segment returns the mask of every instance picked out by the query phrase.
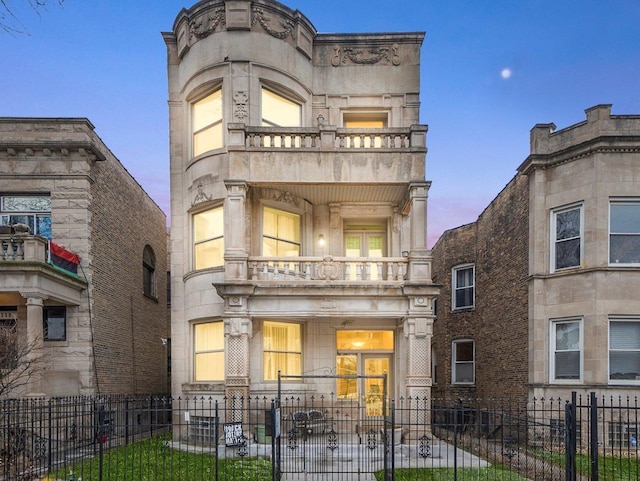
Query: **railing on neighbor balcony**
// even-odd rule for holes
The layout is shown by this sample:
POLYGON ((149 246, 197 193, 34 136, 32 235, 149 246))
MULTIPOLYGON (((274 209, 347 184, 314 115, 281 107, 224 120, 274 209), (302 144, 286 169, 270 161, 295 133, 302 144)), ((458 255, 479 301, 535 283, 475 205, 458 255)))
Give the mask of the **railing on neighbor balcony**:
POLYGON ((372 149, 392 151, 426 148, 426 126, 416 125, 406 128, 361 129, 345 128, 339 128, 328 126, 320 128, 306 127, 250 127, 243 124, 229 124, 230 139, 230 148, 261 149, 302 149, 311 150, 328 149, 367 150, 372 149))
POLYGON ((47 239, 38 236, 10 234, 0 234, 0 261, 24 261, 47 262, 47 239))
POLYGON ((362 479, 409 480, 446 480, 457 479, 508 480, 627 481, 640 479, 640 454, 637 439, 640 423, 638 398, 590 398, 517 400, 513 399, 464 399, 408 398, 390 402, 386 416, 366 416, 364 399, 338 399, 335 395, 289 394, 279 400, 265 397, 231 398, 200 396, 181 398, 145 396, 110 396, 12 400, 0 401, 0 480, 34 480, 38 479, 114 481, 146 479, 165 480, 285 481, 290 476, 314 475, 334 481, 362 479))
POLYGON ((371 258, 354 258, 326 256, 321 258, 315 257, 284 257, 280 258, 268 257, 249 257, 249 279, 255 281, 273 280, 290 281, 372 281, 387 282, 402 281, 406 279, 408 264, 407 258, 401 257, 371 258))

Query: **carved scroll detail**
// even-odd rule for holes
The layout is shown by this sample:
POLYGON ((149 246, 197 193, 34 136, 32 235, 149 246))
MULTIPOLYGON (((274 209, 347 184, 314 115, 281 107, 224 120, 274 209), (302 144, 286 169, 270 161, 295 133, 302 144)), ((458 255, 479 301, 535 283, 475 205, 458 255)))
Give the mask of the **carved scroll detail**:
POLYGON ((400 58, 398 54, 399 47, 397 43, 390 47, 364 48, 344 47, 346 48, 335 47, 331 60, 331 64, 335 67, 349 63, 361 65, 371 65, 379 63, 383 60, 395 66, 400 65, 400 58))

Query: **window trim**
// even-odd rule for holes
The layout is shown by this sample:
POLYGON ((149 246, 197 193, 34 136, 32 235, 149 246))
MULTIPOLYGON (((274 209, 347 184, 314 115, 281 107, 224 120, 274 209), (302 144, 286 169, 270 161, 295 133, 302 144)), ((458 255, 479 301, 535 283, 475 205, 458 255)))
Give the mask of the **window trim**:
POLYGON ((304 101, 293 94, 293 93, 283 89, 274 87, 263 83, 260 87, 260 125, 267 127, 285 127, 283 128, 292 127, 302 127, 303 123, 304 101), (264 100, 264 91, 266 91, 273 95, 286 101, 296 105, 299 109, 298 113, 299 117, 297 125, 279 125, 269 120, 265 119, 263 106, 264 100))
POLYGON ((476 290, 475 269, 475 263, 467 263, 465 264, 460 264, 452 267, 451 282, 451 310, 456 311, 475 308, 475 294, 476 290), (459 271, 468 269, 472 268, 472 284, 469 286, 465 286, 461 288, 457 288, 457 282, 456 275, 459 271), (457 291, 460 289, 467 289, 472 288, 472 298, 471 305, 457 306, 456 297, 457 291))
MULTIPOLYGON (((635 386, 640 385, 640 379, 611 379, 611 326, 612 322, 624 322, 635 323, 640 326, 640 318, 631 316, 610 316, 608 320, 607 331, 608 344, 607 345, 607 380, 609 385, 633 385, 635 386)), ((632 350, 626 349, 618 351, 631 352, 637 352, 640 357, 640 349, 632 350)))
POLYGON ((47 342, 63 342, 67 341, 67 311, 66 306, 43 306, 42 310, 43 318, 43 340, 47 342), (48 323, 49 319, 53 317, 49 315, 49 311, 55 311, 59 309, 62 313, 62 318, 63 322, 62 326, 64 332, 62 338, 50 338, 48 332, 49 334, 48 323))
POLYGON ((208 320, 204 322, 193 323, 192 327, 193 351, 193 364, 192 375, 194 383, 216 383, 225 382, 226 378, 226 339, 224 321, 222 320, 208 320), (221 379, 217 379, 201 380, 197 378, 197 365, 196 358, 198 354, 206 354, 209 353, 223 353, 223 375, 221 379), (223 341, 221 349, 209 349, 201 351, 197 351, 197 337, 196 332, 197 326, 208 324, 222 324, 222 331, 223 341))
POLYGON ((552 384, 582 384, 584 375, 584 327, 583 318, 579 317, 572 318, 550 319, 549 326, 549 382, 552 384), (568 324, 571 323, 578 323, 579 327, 579 379, 556 379, 555 374, 555 358, 557 352, 570 352, 568 351, 557 351, 555 346, 556 336, 555 326, 561 324, 568 324))
MULTIPOLYGON (((302 375, 304 371, 304 335, 303 324, 299 322, 292 322, 284 320, 274 319, 268 319, 263 321, 262 322, 262 380, 267 383, 272 382, 277 382, 278 378, 272 379, 268 379, 266 375, 265 357, 267 352, 271 353, 275 353, 300 354, 300 375, 302 375), (294 351, 290 350, 284 351, 267 350, 265 347, 265 325, 269 323, 287 324, 297 326, 299 332, 300 344, 300 351, 294 351)), ((295 374, 287 373, 282 373, 291 376, 295 376, 295 374)), ((293 379, 289 378, 289 382, 293 379)))
MULTIPOLYGON (((551 273, 579 268, 583 265, 584 249, 584 202, 578 202, 555 208, 551 210, 550 221, 550 230, 549 234, 550 238, 550 256, 549 261, 551 273), (579 220, 580 224, 579 235, 579 243, 580 253, 578 265, 574 265, 560 268, 556 267, 556 247, 558 243, 557 234, 557 215, 577 209, 579 212, 579 220)), ((567 241, 575 238, 560 240, 562 241, 567 241)))
POLYGON ((156 257, 155 253, 152 247, 147 244, 143 250, 143 294, 147 297, 157 300, 156 257))
POLYGON ((468 338, 463 339, 457 339, 452 341, 451 360, 451 384, 454 385, 467 386, 471 386, 475 385, 476 363, 476 349, 475 340, 468 338), (457 367, 459 361, 457 361, 457 351, 456 346, 463 343, 471 343, 473 347, 473 361, 460 361, 461 364, 463 362, 467 364, 471 363, 473 368, 472 371, 472 382, 464 381, 456 381, 457 367))
POLYGON ((190 124, 191 147, 192 157, 197 157, 224 147, 225 146, 224 125, 224 92, 220 83, 214 87, 208 90, 203 94, 191 100, 189 106, 190 124), (195 125, 195 105, 218 92, 220 92, 221 112, 220 120, 215 120, 203 126, 196 130, 195 125), (218 125, 222 125, 221 144, 209 150, 206 150, 196 153, 196 143, 195 138, 197 134, 218 125))
MULTIPOLYGON (((623 233, 618 233, 612 234, 611 230, 612 212, 612 205, 617 205, 626 204, 637 205, 640 210, 640 198, 636 197, 625 197, 621 198, 609 198, 609 211, 608 234, 608 255, 607 257, 609 266, 620 267, 640 267, 640 262, 612 262, 611 255, 611 241, 612 235, 618 235, 623 233)), ((635 233, 628 233, 625 235, 635 235, 640 237, 640 232, 635 233)))
POLYGON ((200 271, 208 269, 217 269, 224 268, 225 231, 224 227, 224 204, 218 203, 209 206, 206 208, 195 211, 190 213, 191 227, 192 239, 191 237, 192 260, 193 271, 200 271), (222 229, 222 235, 218 236, 210 237, 196 241, 196 223, 195 219, 198 215, 213 211, 217 209, 220 209, 222 213, 223 224, 222 229), (222 239, 222 249, 223 247, 222 263, 200 268, 197 267, 196 245, 212 241, 222 239))

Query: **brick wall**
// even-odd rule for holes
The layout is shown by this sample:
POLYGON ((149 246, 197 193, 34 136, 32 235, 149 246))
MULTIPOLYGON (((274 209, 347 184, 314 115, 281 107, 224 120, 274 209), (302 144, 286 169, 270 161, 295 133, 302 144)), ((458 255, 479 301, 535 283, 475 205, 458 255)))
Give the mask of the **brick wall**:
POLYGON ((526 396, 528 379, 528 213, 529 193, 527 176, 517 175, 482 213, 476 222, 445 232, 433 248, 433 281, 443 286, 437 304, 437 318, 434 325, 433 347, 437 358, 436 382, 432 391, 434 396, 481 397, 526 396), (475 308, 451 312, 451 270, 455 265, 475 263, 475 308), (475 386, 451 385, 452 342, 457 339, 473 339, 475 343, 475 386))
POLYGON ((92 253, 92 278, 94 345, 98 386, 100 393, 158 393, 167 391, 167 372, 166 363, 168 346, 163 345, 162 338, 169 337, 166 294, 167 247, 166 219, 164 214, 129 174, 115 157, 109 155, 106 161, 94 163, 91 174, 93 178, 91 211, 92 253), (155 254, 156 300, 143 294, 143 251, 146 245, 150 245, 155 254))

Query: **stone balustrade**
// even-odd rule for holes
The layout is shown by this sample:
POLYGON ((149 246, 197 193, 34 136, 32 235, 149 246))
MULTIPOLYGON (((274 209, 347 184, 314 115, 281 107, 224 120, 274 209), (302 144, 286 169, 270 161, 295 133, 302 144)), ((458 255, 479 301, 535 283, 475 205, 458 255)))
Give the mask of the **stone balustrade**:
POLYGON ((403 257, 369 258, 353 258, 326 256, 324 257, 249 257, 249 278, 253 281, 342 281, 360 282, 364 281, 387 282, 395 282, 404 281, 407 275, 408 259, 403 257))
POLYGON ((368 150, 373 149, 394 151, 401 150, 422 149, 426 148, 426 126, 417 125, 406 128, 359 129, 337 128, 333 126, 325 126, 318 128, 286 127, 248 127, 243 124, 233 123, 228 125, 230 136, 230 150, 247 149, 268 149, 343 150, 368 150))
POLYGON ((38 236, 11 234, 0 234, 0 261, 14 261, 37 262, 47 262, 47 239, 38 236))

